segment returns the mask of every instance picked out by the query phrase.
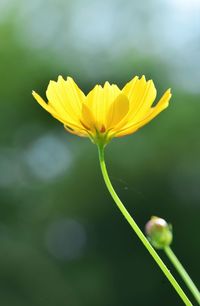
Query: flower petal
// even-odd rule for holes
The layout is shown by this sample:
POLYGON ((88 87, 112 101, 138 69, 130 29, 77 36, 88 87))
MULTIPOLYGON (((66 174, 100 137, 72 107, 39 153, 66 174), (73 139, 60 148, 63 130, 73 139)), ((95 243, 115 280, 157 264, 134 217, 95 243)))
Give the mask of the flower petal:
POLYGON ((71 121, 77 124, 79 121, 79 117, 81 113, 81 109, 82 101, 84 100, 85 96, 71 78, 69 78, 66 82, 60 75, 57 82, 53 81, 50 81, 49 85, 46 92, 47 97, 49 101, 49 105, 53 107, 58 113, 66 118, 66 119, 71 121))
POLYGON ((64 128, 69 132, 72 134, 82 137, 88 137, 88 133, 86 129, 76 129, 75 127, 75 130, 72 126, 66 125, 64 125, 64 128))
POLYGON ((133 93, 134 93, 134 89, 137 82, 139 78, 140 77, 136 76, 124 86, 122 90, 122 93, 126 95, 129 99, 131 98, 133 93))
POLYGON ((101 106, 103 99, 103 89, 100 85, 96 85, 89 93, 86 98, 86 104, 91 111, 94 117, 96 127, 100 129, 103 115, 103 111, 101 106))
POLYGON ((154 84, 152 80, 149 80, 149 81, 142 84, 141 85, 140 90, 138 87, 138 90, 143 91, 138 93, 137 101, 134 100, 136 99, 132 99, 130 102, 130 110, 128 116, 128 121, 136 122, 141 120, 146 116, 150 109, 156 97, 156 90, 154 84))
POLYGON ((105 82, 103 89, 104 97, 104 103, 106 107, 106 111, 108 110, 111 104, 121 92, 117 85, 113 84, 111 86, 109 82, 105 82))
POLYGON ((106 125, 106 129, 108 129, 115 128, 127 114, 129 110, 129 103, 128 99, 125 95, 121 94, 114 100, 114 101, 111 105, 108 112, 107 116, 106 125))
POLYGON ((170 89, 168 89, 161 98, 160 100, 155 107, 150 108, 150 109, 147 115, 141 120, 132 124, 132 125, 127 126, 120 131, 116 134, 116 137, 119 137, 127 135, 133 133, 140 128, 146 124, 154 118, 162 111, 166 108, 168 107, 170 98, 171 98, 171 93, 170 89))
POLYGON ((82 104, 85 100, 85 96, 84 94, 77 85, 71 77, 67 77, 67 81, 64 80, 62 76, 59 76, 58 78, 58 82, 59 88, 62 93, 63 97, 71 104, 73 108, 76 112, 77 113, 81 111, 82 104))
POLYGON ((50 112, 53 111, 51 112, 55 111, 43 100, 41 96, 34 91, 32 91, 32 94, 33 96, 36 100, 46 111, 50 112))
POLYGON ((86 130, 94 132, 95 130, 95 120, 91 111, 90 112, 90 108, 84 103, 82 105, 82 115, 80 121, 82 125, 86 128, 86 130))
POLYGON ((51 107, 53 106, 51 106, 44 101, 41 96, 34 91, 32 91, 32 94, 33 96, 40 105, 54 117, 63 123, 65 123, 64 119, 60 117, 56 111, 51 107))
POLYGON ((106 117, 111 104, 116 98, 120 93, 120 89, 115 85, 110 85, 107 81, 104 86, 104 87, 97 85, 90 91, 86 98, 86 103, 91 110, 92 113, 95 120, 95 124, 97 128, 97 129, 101 130, 102 126, 105 126, 106 122, 106 117))
POLYGON ((80 133, 84 133, 83 128, 79 122, 77 123, 79 124, 75 124, 69 120, 69 121, 65 118, 67 117, 62 117, 62 113, 61 115, 58 113, 56 111, 52 106, 48 104, 34 91, 32 93, 33 96, 42 107, 47 111, 55 118, 68 127, 74 131, 74 133, 78 134, 81 131, 79 130, 83 131, 80 133))

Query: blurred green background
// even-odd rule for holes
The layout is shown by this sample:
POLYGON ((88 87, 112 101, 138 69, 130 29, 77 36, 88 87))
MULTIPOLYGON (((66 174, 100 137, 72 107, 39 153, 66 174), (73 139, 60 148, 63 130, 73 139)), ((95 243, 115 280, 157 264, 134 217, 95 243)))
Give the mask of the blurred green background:
POLYGON ((119 195, 142 229, 152 215, 163 217, 173 224, 174 230, 173 249, 197 284, 199 280, 199 269, 200 159, 200 0, 138 1, 109 0, 105 1, 27 0, 0 0, 0 69, 1 73, 0 92, 1 117, 0 172, 0 300, 1 306, 80 306, 183 305, 178 296, 118 211, 104 186, 99 167, 96 147, 88 140, 67 134, 61 124, 46 113, 30 95, 33 88, 45 98, 45 91, 50 79, 56 80, 59 74, 72 76, 86 93, 97 83, 103 83, 108 80, 122 86, 135 75, 144 75, 153 79, 158 90, 158 98, 167 88, 172 87, 173 97, 169 108, 147 126, 130 136, 113 140, 106 150, 107 164, 112 181, 119 195))

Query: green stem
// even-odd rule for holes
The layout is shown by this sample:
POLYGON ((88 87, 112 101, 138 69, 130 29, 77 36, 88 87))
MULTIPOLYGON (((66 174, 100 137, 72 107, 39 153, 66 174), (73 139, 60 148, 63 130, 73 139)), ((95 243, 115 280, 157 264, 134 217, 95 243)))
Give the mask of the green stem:
POLYGON ((116 193, 111 183, 110 179, 108 175, 104 158, 104 150, 103 146, 98 145, 98 149, 100 165, 103 177, 106 185, 113 199, 121 212, 130 225, 137 235, 146 248, 154 259, 163 272, 177 292, 183 301, 187 306, 192 305, 192 304, 183 291, 175 279, 161 259, 157 253, 151 245, 134 220, 126 209, 116 193))
POLYGON ((200 306, 200 293, 195 285, 186 271, 178 259, 175 255, 171 248, 168 246, 169 247, 165 247, 164 250, 166 254, 173 264, 178 272, 181 276, 184 281, 194 296, 200 306))

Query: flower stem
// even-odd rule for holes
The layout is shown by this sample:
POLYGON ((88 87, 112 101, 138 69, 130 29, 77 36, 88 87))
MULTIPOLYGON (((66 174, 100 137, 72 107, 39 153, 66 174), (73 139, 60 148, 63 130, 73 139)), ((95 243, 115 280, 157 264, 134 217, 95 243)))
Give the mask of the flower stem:
POLYGON ((184 281, 194 296, 200 306, 200 293, 195 285, 186 271, 178 259, 175 255, 171 248, 168 246, 164 248, 164 250, 166 254, 175 267, 178 272, 181 276, 184 281))
POLYGON ((104 156, 104 147, 100 145, 98 145, 98 149, 100 165, 103 177, 108 190, 119 209, 125 218, 137 235, 143 244, 149 252, 163 272, 179 295, 182 300, 187 306, 191 306, 192 304, 183 291, 175 279, 161 259, 157 253, 151 245, 134 220, 129 213, 119 198, 114 189, 110 180, 106 167, 104 156))

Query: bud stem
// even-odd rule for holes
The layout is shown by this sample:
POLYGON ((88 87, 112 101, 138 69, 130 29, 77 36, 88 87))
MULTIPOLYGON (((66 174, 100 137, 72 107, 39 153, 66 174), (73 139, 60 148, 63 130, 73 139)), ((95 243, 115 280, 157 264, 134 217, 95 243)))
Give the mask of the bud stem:
POLYGON ((195 285, 186 271, 178 259, 175 255, 171 248, 168 246, 164 248, 164 250, 166 254, 172 263, 175 267, 178 272, 181 276, 184 281, 194 296, 199 305, 200 305, 200 293, 195 285))
POLYGON ((126 209, 116 193, 109 178, 105 162, 104 155, 104 147, 99 145, 98 144, 98 149, 100 165, 105 184, 106 184, 107 188, 116 204, 121 212, 125 218, 137 235, 143 244, 154 259, 163 272, 185 304, 185 305, 190 306, 192 306, 192 304, 173 276, 168 269, 157 253, 151 245, 134 220, 126 209))

